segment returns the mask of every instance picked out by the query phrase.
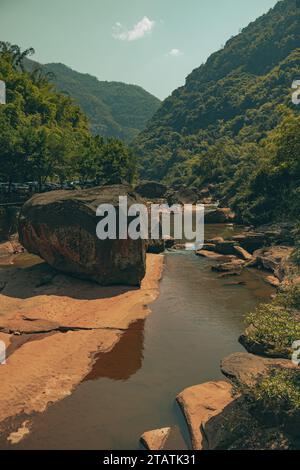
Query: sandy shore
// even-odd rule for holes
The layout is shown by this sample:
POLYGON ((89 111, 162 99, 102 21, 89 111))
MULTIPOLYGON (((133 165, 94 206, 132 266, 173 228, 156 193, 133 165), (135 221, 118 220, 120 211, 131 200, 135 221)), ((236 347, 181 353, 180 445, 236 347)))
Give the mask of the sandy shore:
POLYGON ((123 334, 133 322, 146 317, 149 313, 149 306, 159 295, 159 283, 163 267, 163 255, 148 255, 146 275, 140 288, 112 287, 105 288, 91 283, 56 274, 50 267, 36 259, 35 264, 26 260, 26 255, 20 255, 14 259, 14 265, 0 270, 0 339, 6 343, 8 358, 5 365, 0 365, 0 431, 10 417, 30 415, 35 412, 43 412, 49 405, 69 395, 91 370, 95 353, 111 351, 123 334))

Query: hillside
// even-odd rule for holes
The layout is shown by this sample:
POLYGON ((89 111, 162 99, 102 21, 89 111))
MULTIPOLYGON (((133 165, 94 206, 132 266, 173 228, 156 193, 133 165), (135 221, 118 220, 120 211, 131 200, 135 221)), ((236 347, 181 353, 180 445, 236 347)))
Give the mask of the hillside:
POLYGON ((213 54, 207 61, 188 76, 184 86, 176 90, 165 101, 149 123, 147 129, 138 136, 135 143, 140 159, 141 172, 144 178, 201 185, 207 182, 217 183, 223 197, 230 199, 237 190, 238 184, 244 184, 266 156, 261 154, 264 140, 272 130, 277 135, 284 120, 294 115, 299 115, 300 107, 293 104, 291 98, 293 81, 300 78, 300 2, 296 0, 285 0, 280 2, 271 10, 244 29, 239 35, 229 40, 223 49, 213 54))
MULTIPOLYGON (((93 133, 106 137, 116 137, 128 142, 135 138, 140 131, 144 130, 148 121, 157 110, 160 104, 160 100, 149 93, 139 86, 116 82, 99 81, 96 77, 86 74, 79 73, 64 65, 59 63, 52 63, 41 66, 44 71, 48 72, 52 75, 51 80, 60 91, 70 95, 82 109, 88 117, 91 124, 91 129, 93 133)), ((27 68, 31 69, 41 65, 27 59, 27 68)))

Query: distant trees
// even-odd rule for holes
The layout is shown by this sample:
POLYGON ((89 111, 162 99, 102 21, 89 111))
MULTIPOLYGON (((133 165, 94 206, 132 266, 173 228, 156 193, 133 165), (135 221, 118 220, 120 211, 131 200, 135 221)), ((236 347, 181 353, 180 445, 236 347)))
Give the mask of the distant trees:
POLYGON ((24 72, 21 64, 27 55, 33 53, 32 48, 22 52, 19 47, 1 42, 0 47, 0 79, 6 83, 7 97, 7 105, 0 105, 0 178, 10 183, 29 180, 38 181, 40 186, 48 179, 63 181, 67 179, 97 180, 101 184, 124 180, 131 182, 135 176, 135 158, 131 151, 122 143, 114 139, 106 141, 98 136, 94 136, 90 133, 87 120, 80 109, 70 98, 55 91, 41 71, 24 72))

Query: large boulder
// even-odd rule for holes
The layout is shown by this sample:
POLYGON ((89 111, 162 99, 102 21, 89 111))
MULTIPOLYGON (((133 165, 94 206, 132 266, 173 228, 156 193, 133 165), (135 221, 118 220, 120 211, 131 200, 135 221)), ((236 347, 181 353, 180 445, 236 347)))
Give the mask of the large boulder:
POLYGON ((142 239, 134 240, 129 239, 123 240, 99 240, 96 235, 96 227, 101 218, 96 216, 96 208, 101 204, 111 204, 115 207, 118 221, 119 206, 119 196, 128 196, 128 206, 138 202, 138 197, 131 191, 130 187, 123 185, 116 185, 106 187, 75 191, 55 191, 34 196, 23 206, 19 219, 19 232, 20 242, 28 251, 41 257, 50 265, 59 271, 84 279, 95 281, 102 285, 115 285, 120 284, 138 286, 145 275, 145 243, 142 239))

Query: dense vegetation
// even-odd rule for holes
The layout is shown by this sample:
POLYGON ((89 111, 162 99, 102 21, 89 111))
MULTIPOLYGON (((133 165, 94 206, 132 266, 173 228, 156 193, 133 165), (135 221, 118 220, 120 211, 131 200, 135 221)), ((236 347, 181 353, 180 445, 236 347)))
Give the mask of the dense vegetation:
POLYGON ((223 49, 212 55, 205 64, 193 71, 187 79, 185 85, 177 90, 166 100, 150 122, 146 130, 135 141, 140 158, 141 172, 144 178, 201 186, 208 183, 216 183, 218 195, 224 199, 224 203, 232 205, 244 220, 258 223, 285 218, 294 218, 300 214, 300 107, 292 103, 292 83, 300 77, 300 9, 297 0, 284 0, 268 13, 252 23, 237 36, 229 40, 223 49))
POLYGON ((33 70, 37 67, 41 67, 44 72, 49 74, 50 81, 55 85, 58 90, 71 96, 82 109, 88 118, 90 123, 92 132, 96 135, 118 138, 128 143, 134 139, 140 131, 144 130, 148 121, 154 114, 160 106, 160 100, 149 93, 139 86, 116 82, 100 81, 95 77, 77 72, 62 64, 56 63, 43 65, 27 60, 26 65, 27 69, 33 70))
POLYGON ((131 182, 135 174, 135 159, 133 153, 121 142, 115 139, 110 139, 106 141, 101 137, 92 135, 88 127, 88 121, 83 113, 70 97, 55 91, 54 86, 50 84, 43 71, 25 72, 23 66, 24 58, 34 50, 29 50, 22 53, 18 47, 2 42, 0 46, 0 79, 6 83, 7 93, 7 105, 0 105, 0 178, 8 183, 23 181, 37 181, 41 184, 49 179, 61 182, 71 178, 77 178, 83 180, 95 179, 100 183, 116 183, 125 180, 131 182))
POLYGON ((280 357, 291 358, 293 351, 292 344, 300 339, 300 285, 287 287, 280 292, 272 303, 268 304, 262 304, 246 316, 246 320, 247 328, 246 332, 247 342, 253 345, 260 345, 264 347, 265 353, 280 357))

